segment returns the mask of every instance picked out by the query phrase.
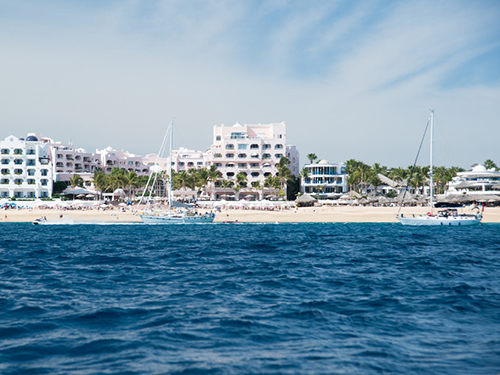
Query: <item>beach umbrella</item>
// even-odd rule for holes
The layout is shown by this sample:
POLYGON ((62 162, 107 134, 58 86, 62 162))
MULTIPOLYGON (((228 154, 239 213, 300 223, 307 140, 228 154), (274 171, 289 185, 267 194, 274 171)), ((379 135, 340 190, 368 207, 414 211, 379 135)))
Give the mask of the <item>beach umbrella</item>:
POLYGON ((105 204, 101 204, 99 207, 103 208, 107 208, 109 206, 105 204))
POLYGON ((500 183, 497 183, 493 185, 492 186, 491 188, 496 190, 500 190, 500 183))
POLYGON ((96 206, 96 207, 100 205, 101 204, 97 202, 95 203, 91 206, 96 206))
POLYGON ((127 204, 122 202, 117 205, 124 207, 128 205, 127 204))

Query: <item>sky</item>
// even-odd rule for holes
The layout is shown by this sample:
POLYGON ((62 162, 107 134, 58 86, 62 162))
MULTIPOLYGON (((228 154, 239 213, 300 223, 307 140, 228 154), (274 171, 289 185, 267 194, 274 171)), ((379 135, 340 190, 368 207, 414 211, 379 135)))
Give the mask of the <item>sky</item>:
MULTIPOLYGON (((413 163, 431 109, 435 110, 435 136, 434 165, 467 167, 490 158, 500 165, 500 0, 415 0, 401 1, 379 0, 279 0, 265 1, 203 0, 0 0, 0 138, 35 132, 62 142, 71 142, 89 152, 109 146, 141 155, 157 152, 169 122, 175 117, 175 146, 205 151, 211 144, 213 125, 287 123, 287 144, 297 145, 303 165, 309 152, 331 162, 341 162, 353 158, 371 164, 376 162, 390 167, 407 166, 413 163)), ((428 164, 428 146, 424 146, 418 164, 428 164)))

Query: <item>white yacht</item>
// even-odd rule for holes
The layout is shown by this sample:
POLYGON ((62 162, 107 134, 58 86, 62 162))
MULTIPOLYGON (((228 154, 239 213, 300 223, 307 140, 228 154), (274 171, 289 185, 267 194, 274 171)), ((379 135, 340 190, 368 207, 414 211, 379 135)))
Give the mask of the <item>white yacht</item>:
MULTIPOLYGON (((434 111, 431 110, 429 120, 426 127, 430 124, 430 211, 425 215, 414 216, 416 215, 406 216, 398 213, 397 219, 402 225, 423 226, 439 225, 440 226, 461 226, 476 225, 480 223, 482 219, 482 212, 478 212, 475 214, 459 214, 457 209, 447 209, 438 211, 437 215, 434 215, 433 188, 433 138, 434 116, 434 111)), ((399 211, 400 213, 404 200, 404 196, 399 211)))
MULTIPOLYGON (((172 195, 172 172, 171 161, 170 164, 170 168, 168 188, 168 210, 156 212, 151 208, 150 199, 151 194, 147 197, 146 208, 139 215, 145 224, 185 224, 208 223, 213 223, 216 214, 210 213, 202 215, 194 211, 191 206, 179 203, 174 201, 172 195), (178 207, 173 210, 174 206, 178 207)), ((172 161, 173 127, 173 121, 171 121, 169 128, 166 133, 159 151, 157 158, 161 158, 165 148, 167 135, 170 131, 170 156, 168 160, 172 161)), ((153 169, 138 205, 138 208, 142 202, 148 187, 149 186, 155 187, 159 171, 153 169)), ((155 163, 155 167, 159 164, 155 163)))

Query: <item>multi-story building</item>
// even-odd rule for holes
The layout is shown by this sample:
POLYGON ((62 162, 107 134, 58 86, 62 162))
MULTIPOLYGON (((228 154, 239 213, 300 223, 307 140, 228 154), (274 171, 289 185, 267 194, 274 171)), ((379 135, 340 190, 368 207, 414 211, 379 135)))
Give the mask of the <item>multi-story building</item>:
MULTIPOLYGON (((207 154, 200 151, 191 150, 181 147, 177 150, 172 150, 172 168, 175 172, 179 172, 183 170, 198 169, 208 167, 207 154)), ((148 154, 142 160, 145 165, 151 167, 157 164, 161 170, 169 171, 169 162, 168 157, 159 158, 157 154, 148 154)))
MULTIPOLYGON (((289 167, 295 176, 299 171, 299 154, 295 146, 286 145, 286 123, 247 125, 241 125, 237 123, 233 126, 217 125, 213 127, 213 143, 207 153, 208 165, 215 165, 221 173, 224 179, 234 179, 240 172, 247 177, 248 186, 258 183, 263 187, 266 177, 278 175, 277 165, 282 157, 287 157, 291 163, 289 167)), ((226 189, 215 188, 215 197, 227 194, 226 189)), ((258 195, 262 199, 262 191, 250 191, 245 191, 246 195, 258 195)), ((233 194, 239 195, 236 190, 233 194)))
POLYGON ((0 142, 0 164, 1 170, 0 193, 0 197, 33 198, 46 198, 52 195, 53 178, 52 167, 49 156, 49 144, 33 135, 28 135, 26 139, 16 137, 11 135, 0 142))
POLYGON ((462 172, 458 172, 456 177, 453 178, 448 184, 448 188, 446 194, 460 194, 464 193, 483 194, 499 194, 500 190, 492 188, 500 186, 500 171, 488 170, 482 165, 478 164, 474 164, 469 171, 462 172))
POLYGON ((100 150, 96 150, 95 155, 100 155, 101 164, 103 170, 107 173, 111 172, 112 168, 115 167, 129 171, 133 171, 140 175, 145 175, 149 174, 149 167, 143 163, 143 159, 141 156, 130 153, 127 151, 118 151, 110 147, 105 148, 107 149, 100 150))
POLYGON ((344 163, 332 164, 325 160, 321 160, 316 164, 307 164, 303 167, 308 170, 308 175, 307 179, 302 178, 301 189, 303 193, 318 193, 320 196, 333 198, 338 197, 347 192, 348 192, 348 185, 347 180, 348 176, 346 172, 346 166, 344 163))

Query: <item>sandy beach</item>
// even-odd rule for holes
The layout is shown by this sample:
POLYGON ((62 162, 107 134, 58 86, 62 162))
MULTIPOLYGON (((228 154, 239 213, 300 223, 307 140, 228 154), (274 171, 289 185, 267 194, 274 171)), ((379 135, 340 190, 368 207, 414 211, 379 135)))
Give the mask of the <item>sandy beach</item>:
MULTIPOLYGON (((234 209, 223 209, 221 213, 216 213, 215 222, 232 221, 247 222, 331 222, 368 223, 396 223, 397 207, 362 207, 340 206, 324 207, 311 207, 285 210, 281 211, 269 211, 234 209)), ((30 222, 42 216, 46 217, 49 222, 60 223, 108 223, 113 222, 117 223, 138 222, 143 221, 131 212, 120 212, 116 210, 49 210, 36 208, 32 210, 23 209, 17 210, 0 210, 0 223, 13 222, 30 222)), ((483 223, 500 223, 500 207, 485 207, 483 223)), ((401 210, 405 215, 424 214, 429 211, 429 207, 408 207, 401 210)), ((207 211, 200 209, 201 214, 207 211)))

